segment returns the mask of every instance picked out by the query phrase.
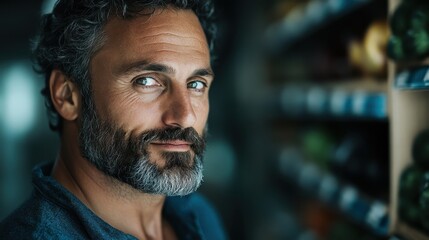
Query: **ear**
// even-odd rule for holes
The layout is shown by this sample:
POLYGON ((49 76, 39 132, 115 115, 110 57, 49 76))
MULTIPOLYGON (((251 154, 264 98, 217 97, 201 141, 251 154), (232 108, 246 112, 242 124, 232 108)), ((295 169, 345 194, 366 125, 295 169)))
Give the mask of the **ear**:
POLYGON ((51 73, 49 81, 49 86, 51 94, 51 98, 54 106, 60 116, 66 120, 71 121, 75 120, 78 117, 80 101, 79 103, 80 97, 79 99, 80 94, 77 87, 75 85, 63 72, 55 68, 51 73))

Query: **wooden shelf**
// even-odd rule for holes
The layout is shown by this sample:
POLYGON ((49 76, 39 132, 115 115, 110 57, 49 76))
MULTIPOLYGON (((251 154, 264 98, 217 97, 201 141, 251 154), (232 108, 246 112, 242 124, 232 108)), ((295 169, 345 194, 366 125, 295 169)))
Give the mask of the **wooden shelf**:
POLYGON ((397 218, 398 192, 400 174, 406 167, 412 163, 411 148, 413 141, 419 132, 425 129, 429 128, 429 93, 422 91, 411 91, 391 90, 391 117, 390 115, 391 148, 391 207, 392 205, 391 214, 392 221, 395 222, 397 218))
POLYGON ((417 61, 398 62, 396 63, 396 67, 398 71, 400 71, 412 68, 420 67, 424 66, 428 66, 429 68, 429 58, 427 58, 420 61, 415 60, 417 61))
MULTIPOLYGON (((394 88, 395 80, 397 73, 409 67, 422 66, 427 65, 429 61, 425 60, 420 62, 412 62, 396 64, 392 62, 388 63, 389 101, 390 137, 390 156, 391 154, 390 165, 390 187, 391 191, 390 196, 390 214, 391 224, 390 231, 393 233, 398 233, 408 239, 415 240, 429 240, 429 236, 402 222, 398 215, 398 199, 399 181, 402 171, 413 162, 411 152, 413 142, 418 133, 425 129, 429 128, 429 93, 426 91, 406 91, 394 88)), ((395 8, 400 4, 401 0, 389 0, 389 13, 392 14, 395 8)))

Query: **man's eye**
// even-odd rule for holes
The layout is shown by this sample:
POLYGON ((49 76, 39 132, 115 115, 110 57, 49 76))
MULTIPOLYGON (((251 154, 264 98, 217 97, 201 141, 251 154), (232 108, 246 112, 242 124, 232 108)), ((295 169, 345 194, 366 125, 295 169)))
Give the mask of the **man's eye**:
POLYGON ((207 86, 207 84, 201 81, 195 81, 188 83, 188 88, 194 89, 198 91, 204 91, 204 90, 207 86))
POLYGON ((135 82, 136 84, 141 85, 145 87, 150 87, 161 86, 161 84, 153 78, 151 77, 140 77, 135 80, 135 82))

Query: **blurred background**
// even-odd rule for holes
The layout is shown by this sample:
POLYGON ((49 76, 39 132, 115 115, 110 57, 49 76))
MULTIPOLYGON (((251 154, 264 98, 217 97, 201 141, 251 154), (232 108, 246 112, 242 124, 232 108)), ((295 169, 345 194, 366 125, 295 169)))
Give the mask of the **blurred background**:
MULTIPOLYGON (((301 240, 324 239, 394 239, 388 234, 389 170, 388 80, 386 62, 386 44, 389 36, 387 18, 389 5, 387 0, 215 0, 219 24, 218 57, 214 67, 217 78, 211 90, 211 111, 209 119, 209 140, 205 163, 205 182, 200 190, 217 208, 231 239, 296 239, 301 240)), ((31 169, 38 163, 54 160, 58 150, 59 140, 57 135, 49 130, 47 117, 40 91, 43 85, 43 78, 33 72, 31 61, 31 40, 37 33, 40 15, 52 8, 53 0, 15 1, 0 2, 0 153, 0 220, 21 204, 31 191, 31 169)))

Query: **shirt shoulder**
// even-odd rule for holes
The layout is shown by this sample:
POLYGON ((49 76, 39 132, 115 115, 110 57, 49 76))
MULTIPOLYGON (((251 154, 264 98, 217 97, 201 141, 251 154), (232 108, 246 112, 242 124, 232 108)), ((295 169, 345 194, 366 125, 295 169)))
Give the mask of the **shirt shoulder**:
POLYGON ((50 239, 68 240, 69 239, 85 239, 80 231, 76 231, 78 228, 78 223, 71 218, 65 211, 56 205, 40 197, 38 193, 34 192, 28 200, 10 215, 0 223, 0 233, 1 239, 9 240, 20 239, 29 239, 33 240, 50 239))
POLYGON ((222 222, 218 214, 212 204, 204 197, 201 194, 195 193, 189 195, 181 197, 171 197, 167 200, 170 202, 175 202, 171 205, 175 205, 180 208, 184 211, 189 211, 195 219, 195 222, 199 225, 198 227, 204 237, 203 239, 212 240, 222 240, 227 239, 222 222))
POLYGON ((226 236, 222 222, 218 214, 215 209, 209 201, 204 197, 197 193, 190 196, 190 204, 194 207, 195 211, 194 212, 196 217, 198 221, 197 222, 201 224, 200 226, 202 230, 204 236, 209 240, 213 239, 213 240, 217 239, 221 240, 226 238, 226 236))

